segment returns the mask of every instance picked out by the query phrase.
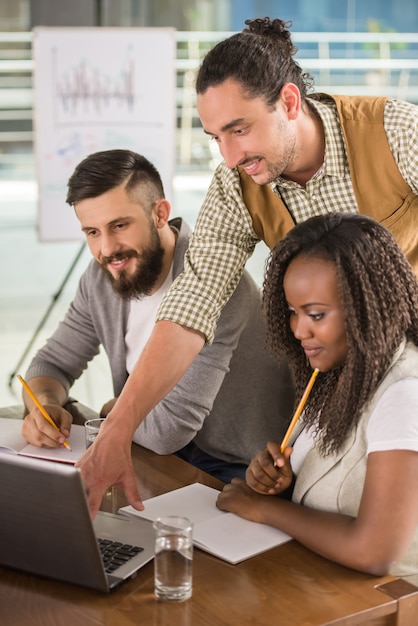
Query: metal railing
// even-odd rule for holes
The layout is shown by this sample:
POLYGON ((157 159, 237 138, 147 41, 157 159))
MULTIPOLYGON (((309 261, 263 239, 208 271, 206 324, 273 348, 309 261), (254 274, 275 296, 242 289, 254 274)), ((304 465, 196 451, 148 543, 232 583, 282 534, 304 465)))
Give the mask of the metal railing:
MULTIPOLYGON (((296 58, 300 66, 314 77, 316 90, 331 93, 370 95, 387 95, 418 103, 418 33, 324 33, 294 32, 291 37, 299 49, 296 58)), ((34 69, 34 62, 32 58, 32 32, 15 33, 3 32, 0 36, 0 142, 3 172, 9 168, 22 167, 25 160, 31 162, 33 150, 32 108, 33 104, 32 76, 34 69)), ((177 166, 181 169, 210 170, 214 156, 211 152, 207 139, 201 130, 195 103, 194 79, 196 71, 204 55, 215 43, 233 34, 229 32, 177 32, 177 57, 176 61, 177 83, 176 101, 177 107, 177 166)))

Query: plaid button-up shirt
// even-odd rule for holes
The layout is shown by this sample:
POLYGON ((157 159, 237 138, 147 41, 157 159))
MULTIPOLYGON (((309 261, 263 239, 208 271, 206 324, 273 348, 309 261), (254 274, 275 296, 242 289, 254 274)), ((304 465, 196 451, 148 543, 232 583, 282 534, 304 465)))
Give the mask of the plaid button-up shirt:
MULTIPOLYGON (((216 170, 196 223, 195 230, 185 260, 185 269, 166 294, 158 312, 157 320, 169 320, 204 333, 208 345, 212 342, 217 320, 223 307, 237 286, 246 262, 259 239, 254 231, 250 215, 243 202, 237 169, 230 170, 222 162, 216 170)), ((357 206, 349 171, 344 141, 335 105, 332 101, 320 102, 309 100, 323 122, 326 146, 324 163, 320 169, 304 187, 280 177, 271 183, 273 190, 280 194, 296 223, 303 221, 312 216, 332 212, 357 212, 357 206)), ((402 177, 418 196, 418 106, 389 98, 385 106, 384 126, 390 148, 402 177)))

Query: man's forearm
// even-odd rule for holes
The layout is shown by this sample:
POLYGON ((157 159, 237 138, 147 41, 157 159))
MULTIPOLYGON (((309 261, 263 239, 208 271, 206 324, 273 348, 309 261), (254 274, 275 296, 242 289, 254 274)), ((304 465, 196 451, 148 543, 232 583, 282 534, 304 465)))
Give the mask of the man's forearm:
POLYGON ((118 420, 118 426, 123 425, 132 438, 136 429, 154 407, 175 386, 204 345, 204 336, 198 332, 168 321, 161 321, 156 323, 154 330, 138 361, 131 373, 114 407, 108 416, 109 423, 118 420))
MULTIPOLYGON (((53 378, 46 376, 37 376, 39 377, 34 377, 27 381, 29 386, 41 404, 55 404, 60 406, 64 405, 67 399, 67 393, 62 384, 53 378)), ((35 407, 33 401, 24 389, 22 396, 25 405, 29 412, 35 407)))

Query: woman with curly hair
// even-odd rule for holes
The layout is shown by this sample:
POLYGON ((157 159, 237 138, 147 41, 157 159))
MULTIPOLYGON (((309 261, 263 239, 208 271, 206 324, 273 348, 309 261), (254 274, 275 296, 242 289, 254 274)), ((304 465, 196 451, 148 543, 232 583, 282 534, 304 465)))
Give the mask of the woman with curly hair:
POLYGON ((317 553, 346 566, 375 575, 394 574, 418 582, 418 282, 410 265, 389 231, 369 217, 341 213, 314 217, 296 226, 272 251, 265 275, 263 301, 268 330, 268 341, 276 356, 287 358, 293 372, 298 398, 302 393, 315 367, 319 373, 297 427, 298 432, 292 446, 281 452, 280 443, 271 442, 253 459, 246 473, 246 481, 235 480, 219 495, 218 506, 248 519, 277 527, 317 553))

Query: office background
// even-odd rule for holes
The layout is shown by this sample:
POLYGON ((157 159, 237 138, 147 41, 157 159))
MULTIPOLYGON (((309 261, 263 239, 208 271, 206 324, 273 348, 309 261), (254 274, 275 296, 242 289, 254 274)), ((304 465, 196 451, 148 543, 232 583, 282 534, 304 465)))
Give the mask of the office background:
MULTIPOLYGON (((79 276, 90 259, 90 253, 78 242, 40 242, 37 233, 37 197, 36 169, 33 145, 32 28, 36 26, 171 27, 177 28, 176 97, 176 167, 174 180, 173 213, 181 215, 193 224, 219 156, 216 148, 201 131, 194 105, 193 81, 195 69, 206 50, 227 33, 243 28, 245 19, 268 15, 291 21, 301 65, 313 75, 318 89, 344 93, 384 93, 418 103, 418 3, 414 0, 297 0, 290 2, 271 0, 74 0, 70 4, 65 0, 0 0, 0 263, 0 404, 4 405, 19 402, 21 390, 12 373, 23 373, 31 357, 61 319, 73 295, 79 276)), ((106 359, 100 354, 73 389, 73 395, 97 409, 112 395, 106 359)), ((260 285, 267 249, 261 244, 249 264, 249 269, 260 285)))

